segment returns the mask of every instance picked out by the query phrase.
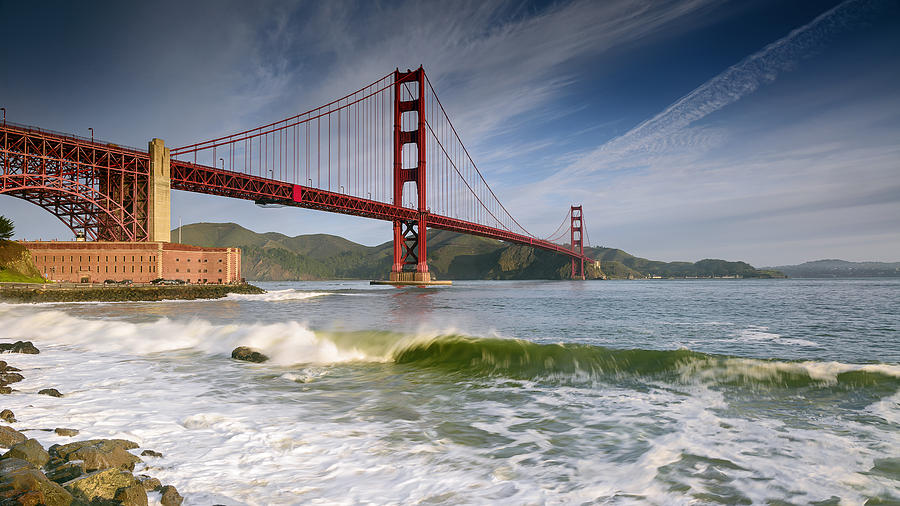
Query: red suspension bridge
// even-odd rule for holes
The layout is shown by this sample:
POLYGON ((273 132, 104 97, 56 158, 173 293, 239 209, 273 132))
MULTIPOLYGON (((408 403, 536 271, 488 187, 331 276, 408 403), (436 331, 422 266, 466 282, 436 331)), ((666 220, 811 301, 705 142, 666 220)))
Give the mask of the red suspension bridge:
POLYGON ((428 282, 427 229, 432 228, 486 237, 543 249, 571 257, 571 277, 584 279, 585 239, 581 206, 572 206, 563 222, 551 235, 541 238, 526 230, 501 203, 464 146, 422 67, 407 72, 395 71, 369 85, 322 106, 273 123, 218 138, 168 150, 158 138, 150 142, 148 152, 4 121, 2 128, 2 185, 0 193, 31 201, 59 217, 76 235, 92 240, 146 241, 169 240, 169 189, 181 190, 366 217, 393 222, 394 251, 391 282, 428 282))

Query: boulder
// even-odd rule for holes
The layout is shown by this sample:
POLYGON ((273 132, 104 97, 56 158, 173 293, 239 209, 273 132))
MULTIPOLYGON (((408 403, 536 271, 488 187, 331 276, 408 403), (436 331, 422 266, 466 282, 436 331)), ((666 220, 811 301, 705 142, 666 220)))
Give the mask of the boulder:
POLYGON ((39 442, 33 439, 28 439, 14 445, 4 454, 0 458, 1 459, 7 459, 12 458, 24 460, 31 463, 37 467, 43 467, 50 459, 48 452, 41 446, 39 442))
POLYGON ((8 394, 12 393, 13 389, 11 387, 5 386, 0 386, 0 394, 8 394))
POLYGON ((22 381, 25 377, 20 374, 15 372, 4 371, 6 372, 0 372, 0 384, 6 385, 22 381))
POLYGON ((141 452, 141 456, 148 456, 160 458, 163 457, 163 453, 157 452, 153 450, 148 449, 141 452))
POLYGON ((63 484, 64 488, 77 500, 89 503, 102 503, 114 501, 120 490, 138 485, 137 481, 131 473, 117 469, 108 469, 81 476, 63 484))
POLYGON ((243 361, 259 363, 268 361, 270 358, 260 352, 244 346, 239 346, 232 351, 231 357, 234 359, 243 361))
POLYGON ((0 353, 12 353, 35 354, 41 353, 30 341, 18 341, 14 343, 0 343, 0 353))
POLYGON ((54 431, 57 435, 62 436, 69 437, 73 437, 79 434, 79 432, 77 429, 65 428, 55 428, 54 431))
POLYGON ((3 409, 5 410, 0 411, 0 420, 2 420, 8 423, 12 423, 16 422, 16 420, 14 414, 11 410, 7 409, 3 409))
POLYGON ((136 463, 143 462, 140 458, 128 452, 125 448, 132 449, 137 447, 136 443, 125 440, 104 440, 100 439, 77 442, 64 445, 54 445, 49 449, 53 456, 66 462, 79 461, 83 471, 88 472, 107 469, 118 469, 132 471, 136 463))
POLYGON ((21 369, 15 368, 17 367, 8 366, 5 368, 5 372, 21 372, 21 369))
POLYGON ((49 453, 53 456, 66 460, 74 460, 68 457, 74 452, 84 447, 93 446, 102 449, 109 449, 115 447, 119 447, 125 450, 138 449, 139 445, 132 441, 121 439, 94 439, 90 440, 78 441, 62 445, 52 445, 49 449, 49 453))
POLYGON ((120 488, 116 493, 114 499, 124 506, 148 506, 148 500, 146 491, 140 483, 134 483, 136 484, 126 487, 120 488))
POLYGON ((48 479, 57 483, 64 483, 72 480, 84 474, 83 468, 80 462, 69 462, 55 463, 51 461, 47 468, 46 475, 48 479))
POLYGON ((8 364, 6 361, 0 360, 0 371, 4 371, 7 370, 8 366, 8 364))
POLYGON ((160 490, 162 487, 160 480, 156 478, 145 475, 138 475, 137 478, 138 481, 143 487, 146 491, 153 491, 160 490))
POLYGON ((175 487, 171 485, 165 485, 160 490, 161 494, 160 503, 163 506, 181 506, 183 501, 183 497, 179 494, 175 487))
POLYGON ((10 448, 14 445, 25 441, 27 437, 18 431, 10 427, 0 425, 0 447, 10 448))
POLYGON ((46 395, 58 398, 64 396, 57 389, 53 388, 46 388, 48 389, 43 389, 38 391, 37 393, 39 394, 46 395))
POLYGON ((55 506, 69 506, 73 501, 72 495, 56 483, 50 480, 30 463, 20 459, 10 458, 0 460, 0 504, 38 505, 55 506))

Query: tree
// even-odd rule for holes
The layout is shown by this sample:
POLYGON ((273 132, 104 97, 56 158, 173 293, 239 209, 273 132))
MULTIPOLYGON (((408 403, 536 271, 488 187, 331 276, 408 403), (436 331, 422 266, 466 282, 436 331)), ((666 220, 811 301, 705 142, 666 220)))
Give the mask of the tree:
POLYGON ((11 239, 14 233, 14 225, 12 221, 4 216, 0 215, 0 240, 7 240, 11 239))

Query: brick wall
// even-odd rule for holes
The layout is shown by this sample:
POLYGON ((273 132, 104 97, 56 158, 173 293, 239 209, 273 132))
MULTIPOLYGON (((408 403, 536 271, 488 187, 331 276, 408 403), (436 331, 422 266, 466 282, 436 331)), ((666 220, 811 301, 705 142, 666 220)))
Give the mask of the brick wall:
POLYGON ((49 280, 67 282, 87 282, 100 283, 108 279, 117 281, 130 280, 136 283, 148 282, 158 278, 183 280, 192 283, 229 283, 241 280, 240 265, 240 248, 207 248, 178 244, 158 242, 133 243, 129 242, 97 242, 23 241, 20 243, 29 250, 39 271, 49 280))

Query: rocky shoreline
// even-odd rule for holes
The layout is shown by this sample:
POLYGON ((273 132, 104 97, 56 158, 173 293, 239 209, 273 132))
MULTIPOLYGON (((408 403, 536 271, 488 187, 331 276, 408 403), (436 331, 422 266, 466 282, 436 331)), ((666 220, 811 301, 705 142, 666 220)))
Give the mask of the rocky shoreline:
MULTIPOLYGON (((177 506, 182 504, 182 498, 174 486, 162 484, 158 479, 142 474, 134 474, 135 464, 145 462, 142 458, 157 459, 163 458, 162 454, 150 449, 143 449, 139 456, 134 453, 141 448, 137 443, 123 439, 91 439, 53 445, 46 449, 35 439, 27 437, 26 432, 41 431, 54 432, 61 437, 76 437, 79 433, 78 429, 59 427, 52 429, 17 429, 0 423, 0 448, 7 449, 0 456, 0 505, 47 506, 93 505, 114 506, 148 506, 148 494, 153 494, 155 501, 164 506, 177 506)), ((17 395, 11 385, 25 379, 20 370, 0 359, 0 394, 17 395)), ((29 341, 18 341, 14 343, 0 343, 0 353, 15 353, 38 354, 39 350, 29 341)), ((17 422, 14 412, 4 408, 0 413, 0 420, 8 424, 17 422)), ((54 388, 44 388, 37 393, 60 398, 64 395, 54 388)))
POLYGON ((153 285, 141 286, 56 286, 51 284, 31 286, 0 286, 0 300, 7 302, 20 303, 64 302, 86 302, 90 301, 109 302, 211 299, 222 298, 232 293, 243 294, 262 294, 266 291, 249 283, 229 285, 169 285, 159 286, 153 285))

